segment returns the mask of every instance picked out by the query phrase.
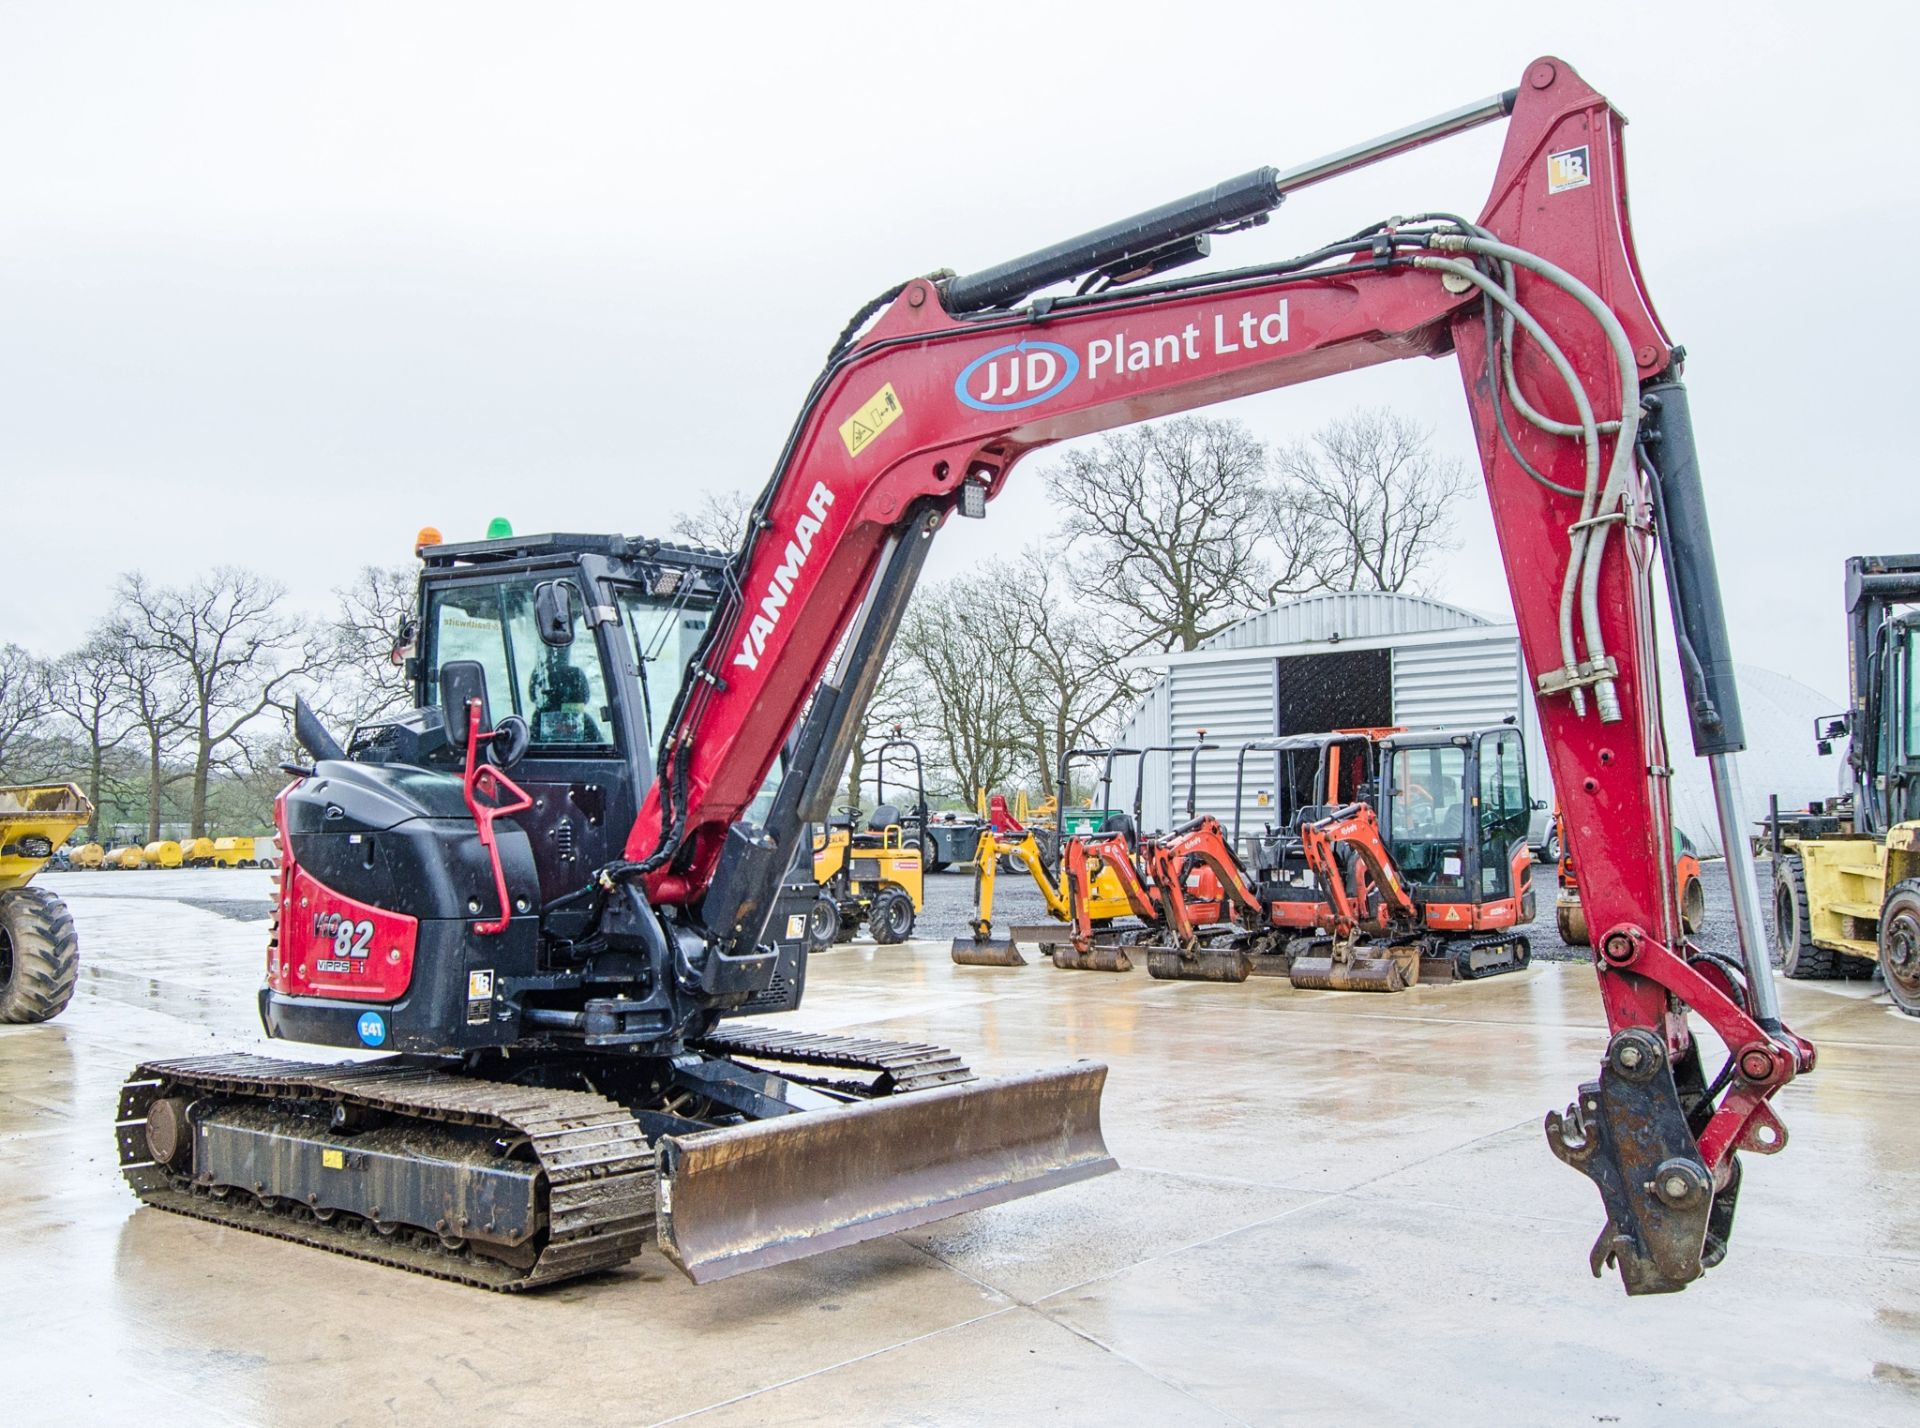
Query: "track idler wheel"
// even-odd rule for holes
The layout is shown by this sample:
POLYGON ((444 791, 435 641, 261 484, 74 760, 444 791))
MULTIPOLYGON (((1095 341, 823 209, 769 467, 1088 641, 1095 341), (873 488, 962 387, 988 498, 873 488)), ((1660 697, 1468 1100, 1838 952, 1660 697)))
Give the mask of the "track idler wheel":
POLYGON ((189 1103, 185 1098, 174 1096, 156 1098, 148 1109, 145 1125, 145 1141, 155 1163, 173 1171, 183 1171, 191 1161, 193 1142, 193 1131, 188 1113, 189 1103))

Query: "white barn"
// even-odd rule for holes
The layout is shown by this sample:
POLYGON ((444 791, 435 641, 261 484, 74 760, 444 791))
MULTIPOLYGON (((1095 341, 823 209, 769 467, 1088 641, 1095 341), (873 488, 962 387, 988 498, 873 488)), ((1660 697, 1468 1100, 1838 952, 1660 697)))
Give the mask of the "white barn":
MULTIPOLYGON (((1248 617, 1189 651, 1140 658, 1137 664, 1165 672, 1120 730, 1116 743, 1133 749, 1205 739, 1222 747, 1200 755, 1193 805, 1232 825, 1237 751, 1246 740, 1340 728, 1396 725, 1416 729, 1496 724, 1511 718, 1523 733, 1533 797, 1550 801, 1553 792, 1514 626, 1429 597, 1395 592, 1353 592, 1312 595, 1248 617)), ((1836 760, 1819 758, 1813 746, 1813 720, 1845 706, 1788 677, 1743 666, 1738 669, 1751 752, 1743 757, 1743 780, 1752 818, 1763 817, 1769 792, 1790 806, 1834 791, 1836 760)), ((1680 675, 1672 651, 1664 650, 1669 739, 1676 766, 1674 805, 1681 828, 1704 853, 1720 851, 1705 762, 1694 758, 1680 711, 1680 675)), ((1184 817, 1189 795, 1186 763, 1158 755, 1144 761, 1143 826, 1163 830, 1184 817)), ((1248 757, 1239 813, 1249 828, 1260 825, 1261 794, 1270 792, 1272 761, 1248 757)), ((1116 766, 1112 806, 1131 807, 1138 760, 1116 766)))

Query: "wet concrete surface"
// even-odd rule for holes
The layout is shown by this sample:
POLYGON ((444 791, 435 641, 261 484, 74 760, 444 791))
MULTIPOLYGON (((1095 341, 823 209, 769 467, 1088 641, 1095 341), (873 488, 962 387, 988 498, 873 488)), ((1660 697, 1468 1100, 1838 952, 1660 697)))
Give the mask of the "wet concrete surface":
POLYGON ((59 875, 46 881, 73 904, 87 965, 76 1003, 54 1024, 0 1029, 0 1274, 11 1308, 0 1344, 1 1422, 297 1425, 402 1423, 1225 1424, 1920 1423, 1920 1146, 1912 1110, 1920 1032, 1872 983, 1781 984, 1788 1019, 1821 1046, 1821 1068, 1776 1101, 1793 1139, 1781 1156, 1750 1157, 1731 1257, 1683 1295, 1633 1301, 1586 1269, 1599 1197, 1545 1150, 1539 1120, 1595 1071, 1604 1036, 1592 975, 1575 963, 1391 997, 1025 969, 956 969, 939 942, 837 948, 812 964, 806 1007, 779 1023, 947 1043, 987 1074, 1094 1056, 1111 1065, 1104 1121, 1121 1173, 758 1274, 695 1289, 652 1250, 622 1271, 535 1296, 495 1296, 137 1207, 116 1172, 111 1127, 118 1083, 141 1058, 272 1047, 253 1018, 264 928, 218 910, 265 897, 264 873, 200 871, 59 875))

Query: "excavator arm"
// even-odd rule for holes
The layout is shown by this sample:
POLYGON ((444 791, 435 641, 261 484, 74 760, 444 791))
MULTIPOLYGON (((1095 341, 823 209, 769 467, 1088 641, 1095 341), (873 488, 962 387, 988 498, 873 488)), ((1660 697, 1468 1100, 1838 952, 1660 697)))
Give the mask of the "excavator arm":
POLYGON ((1678 353, 1651 308, 1629 230, 1620 115, 1561 60, 1531 64, 1515 90, 1289 172, 1262 169, 1182 201, 970 276, 932 275, 900 284, 855 317, 808 394, 733 567, 733 581, 664 729, 655 784, 608 879, 640 879, 648 900, 678 918, 683 974, 717 993, 765 974, 762 931, 805 819, 822 815, 932 537, 951 515, 979 516, 1023 457, 1054 442, 1405 357, 1454 358, 1463 381, 1542 732, 1581 876, 1612 1039, 1601 1075, 1547 1125, 1552 1149, 1596 1181, 1607 1213, 1593 1268, 1617 1261, 1629 1293, 1678 1289, 1724 1253, 1742 1151, 1775 1152, 1786 1139, 1768 1101, 1814 1058, 1811 1046, 1782 1027, 1762 948, 1751 862, 1736 856, 1731 871, 1747 973, 1733 978, 1686 946, 1670 868, 1669 755, 1663 743, 1648 569, 1658 539, 1676 617, 1695 751, 1712 760, 1730 858, 1745 850, 1733 756, 1744 744, 1678 353), (1509 125, 1493 188, 1475 219, 1436 213, 1391 219, 1288 260, 1193 275, 1168 274, 1205 252, 1211 235, 1257 224, 1292 190, 1503 116, 1509 125), (746 822, 746 811, 783 746, 787 767, 766 823, 746 822), (1708 1081, 1689 1008, 1725 1043, 1727 1068, 1708 1081))
POLYGON ((1350 889, 1338 863, 1337 848, 1349 847, 1365 868, 1370 885, 1380 891, 1382 917, 1389 923, 1412 929, 1421 918, 1380 836, 1379 824, 1372 808, 1362 803, 1336 808, 1322 818, 1302 825, 1302 855, 1326 892, 1335 915, 1335 933, 1338 938, 1351 938, 1367 912, 1363 882, 1350 889))

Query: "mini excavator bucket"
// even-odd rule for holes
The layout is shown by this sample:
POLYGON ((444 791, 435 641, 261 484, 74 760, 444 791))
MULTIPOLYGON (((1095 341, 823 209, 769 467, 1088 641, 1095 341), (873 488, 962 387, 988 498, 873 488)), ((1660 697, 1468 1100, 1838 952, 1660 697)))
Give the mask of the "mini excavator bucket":
POLYGON ((1341 950, 1319 955, 1294 957, 1289 976, 1296 989, 1380 992, 1400 992, 1420 981, 1420 960, 1416 948, 1366 948, 1341 950))
POLYGON ((965 966, 1023 967, 1028 964, 1012 935, 996 939, 989 933, 976 932, 973 936, 952 939, 950 958, 954 963, 965 966))
POLYGON ((1120 973, 1132 972, 1134 965, 1125 947, 1109 942, 1092 942, 1083 950, 1070 940, 1043 944, 1056 969, 1120 973))
POLYGON ((1116 1170, 1103 1141, 1098 1113, 1107 1067, 1085 1062, 1016 1076, 957 1084, 659 1140, 658 1232, 661 1249, 697 1284, 813 1255, 1116 1170))
POLYGON ((1154 946, 1148 950, 1148 970, 1151 977, 1161 980, 1183 980, 1234 983, 1244 982, 1252 973, 1252 960, 1243 949, 1199 947, 1185 952, 1176 947, 1154 946))

